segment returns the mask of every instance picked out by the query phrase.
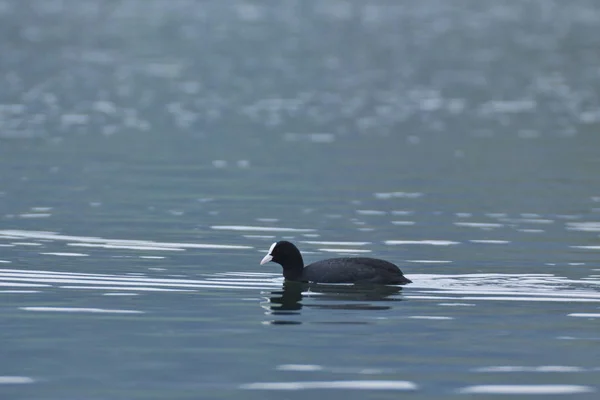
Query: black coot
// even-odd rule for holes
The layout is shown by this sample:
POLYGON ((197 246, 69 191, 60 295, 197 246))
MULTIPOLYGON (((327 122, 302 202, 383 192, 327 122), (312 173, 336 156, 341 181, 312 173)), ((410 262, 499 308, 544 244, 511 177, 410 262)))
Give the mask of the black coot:
POLYGON ((295 245, 287 241, 280 241, 272 244, 267 254, 261 261, 261 265, 271 261, 280 264, 283 268, 283 275, 286 280, 321 283, 366 283, 398 285, 412 283, 412 281, 406 278, 397 266, 385 260, 361 257, 353 258, 334 258, 320 261, 310 264, 305 267, 301 253, 295 245))

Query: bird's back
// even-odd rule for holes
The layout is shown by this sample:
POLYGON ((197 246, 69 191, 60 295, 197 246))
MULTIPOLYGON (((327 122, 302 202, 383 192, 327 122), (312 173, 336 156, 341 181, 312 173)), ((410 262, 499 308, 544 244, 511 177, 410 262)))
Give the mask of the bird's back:
POLYGON ((303 271, 303 280, 312 282, 329 283, 369 283, 392 284, 401 284, 410 283, 411 281, 404 277, 400 269, 392 263, 384 260, 364 257, 359 257, 355 258, 334 258, 316 262, 305 267, 303 271))

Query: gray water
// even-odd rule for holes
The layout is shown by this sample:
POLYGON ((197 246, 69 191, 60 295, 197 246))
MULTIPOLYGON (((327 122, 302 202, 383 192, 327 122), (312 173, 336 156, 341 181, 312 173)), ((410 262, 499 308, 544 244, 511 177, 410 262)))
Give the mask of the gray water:
POLYGON ((212 398, 276 399, 453 398, 598 398, 600 373, 600 8, 595 1, 293 1, 204 1, 0 0, 0 399, 189 399, 212 398), (404 287, 300 286, 283 282, 278 264, 257 265, 272 242, 284 238, 296 242, 308 262, 340 255, 374 256, 394 261, 414 283, 404 287))

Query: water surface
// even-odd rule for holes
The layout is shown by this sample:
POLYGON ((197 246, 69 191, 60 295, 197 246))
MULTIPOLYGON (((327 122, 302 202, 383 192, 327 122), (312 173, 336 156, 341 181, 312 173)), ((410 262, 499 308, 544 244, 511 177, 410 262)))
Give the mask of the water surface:
POLYGON ((0 394, 3 399, 62 399, 333 398, 392 398, 543 397, 595 399, 600 389, 600 180, 599 135, 600 11, 594 1, 533 1, 516 3, 430 0, 411 4, 380 1, 292 1, 269 5, 249 1, 32 1, 0 0, 0 319, 0 394), (283 238, 296 242, 308 262, 328 257, 354 255, 380 257, 396 262, 414 283, 403 288, 284 284, 279 265, 257 265, 272 242, 283 238))

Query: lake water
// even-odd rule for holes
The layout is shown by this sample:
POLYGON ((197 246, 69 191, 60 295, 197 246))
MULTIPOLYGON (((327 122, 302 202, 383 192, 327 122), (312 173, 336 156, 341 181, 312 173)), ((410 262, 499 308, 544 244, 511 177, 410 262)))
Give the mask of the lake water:
POLYGON ((347 0, 263 2, 254 1, 48 0, 0 0, 0 399, 255 399, 474 398, 541 398, 598 399, 600 388, 600 11, 597 1, 433 1, 408 2, 347 0), (278 264, 258 265, 271 243, 284 238, 296 242, 308 262, 341 255, 375 256, 395 262, 414 283, 403 287, 302 286, 283 282, 278 264))

